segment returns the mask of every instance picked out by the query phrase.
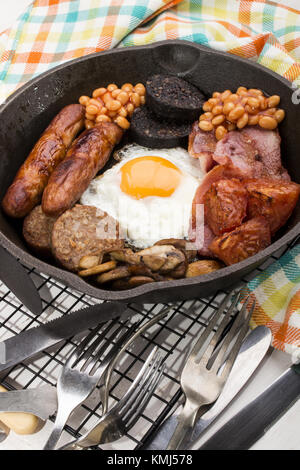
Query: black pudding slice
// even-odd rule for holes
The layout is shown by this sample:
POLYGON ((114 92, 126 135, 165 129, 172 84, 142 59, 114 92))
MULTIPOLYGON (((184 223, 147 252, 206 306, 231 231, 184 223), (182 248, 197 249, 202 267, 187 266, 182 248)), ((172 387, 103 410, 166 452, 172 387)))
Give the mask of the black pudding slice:
POLYGON ((148 107, 155 113, 160 116, 169 119, 174 119, 180 121, 194 121, 198 118, 202 111, 202 105, 206 100, 205 96, 200 90, 190 83, 183 79, 172 75, 154 75, 147 80, 146 85, 146 99, 148 107))
POLYGON ((170 148, 178 146, 187 146, 187 140, 188 136, 191 131, 192 123, 178 123, 173 121, 169 121, 158 117, 145 106, 136 108, 131 118, 130 133, 132 140, 143 146, 151 148, 170 148))

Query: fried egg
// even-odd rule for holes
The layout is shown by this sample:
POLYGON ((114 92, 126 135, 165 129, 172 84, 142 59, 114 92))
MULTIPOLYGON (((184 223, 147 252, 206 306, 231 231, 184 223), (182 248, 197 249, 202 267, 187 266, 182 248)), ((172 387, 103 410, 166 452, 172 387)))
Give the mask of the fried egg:
POLYGON ((169 238, 183 239, 188 237, 190 219, 194 195, 204 175, 200 168, 198 160, 193 158, 183 148, 161 149, 149 149, 133 143, 124 147, 116 153, 115 157, 119 162, 99 176, 94 179, 82 196, 80 202, 85 205, 92 205, 106 212, 118 221, 121 237, 137 248, 145 248, 162 239, 169 238))

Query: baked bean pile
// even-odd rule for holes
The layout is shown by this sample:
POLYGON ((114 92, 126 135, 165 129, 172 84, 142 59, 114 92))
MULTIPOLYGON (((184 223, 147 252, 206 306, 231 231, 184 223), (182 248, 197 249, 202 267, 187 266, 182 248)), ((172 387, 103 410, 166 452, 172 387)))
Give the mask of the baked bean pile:
POLYGON ((203 109, 204 113, 200 115, 199 122, 199 128, 205 131, 210 131, 214 130, 217 140, 223 139, 227 132, 237 129, 241 129, 247 125, 258 125, 264 129, 273 130, 285 118, 285 111, 276 107, 280 104, 280 98, 277 94, 266 98, 261 90, 257 89, 248 89, 240 86, 234 94, 229 89, 222 92, 214 92, 211 98, 206 101, 203 105, 203 109))
POLYGON ((92 128, 97 122, 114 122, 119 125, 122 129, 128 129, 130 125, 128 118, 130 118, 134 110, 139 106, 145 104, 145 95, 146 91, 143 84, 139 83, 134 86, 130 83, 124 83, 120 89, 116 84, 112 83, 107 86, 95 89, 92 94, 92 98, 84 95, 79 98, 79 103, 85 106, 86 110, 85 121, 85 126, 87 129, 92 128))

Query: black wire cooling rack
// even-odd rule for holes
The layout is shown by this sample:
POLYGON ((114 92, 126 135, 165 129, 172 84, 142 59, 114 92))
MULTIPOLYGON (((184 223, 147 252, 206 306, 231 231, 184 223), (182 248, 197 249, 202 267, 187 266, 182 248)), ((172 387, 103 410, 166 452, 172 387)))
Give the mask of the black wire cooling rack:
MULTIPOLYGON (((120 399, 142 366, 154 346, 158 347, 166 365, 163 377, 146 409, 134 427, 122 438, 115 443, 99 446, 98 449, 121 450, 139 449, 148 438, 152 435, 163 420, 178 407, 182 398, 179 379, 181 370, 193 343, 205 327, 213 313, 228 292, 222 290, 206 298, 198 298, 172 304, 169 315, 142 334, 122 356, 113 373, 110 385, 109 406, 120 399)), ((0 342, 22 331, 89 305, 101 302, 69 288, 58 281, 37 272, 33 269, 27 269, 38 289, 44 305, 42 315, 35 316, 20 303, 4 284, 0 284, 0 342)), ((24 362, 1 374, 0 381, 6 389, 34 388, 46 383, 55 386, 58 375, 69 352, 80 339, 80 335, 60 343, 58 347, 50 349, 40 354, 33 359, 24 362)), ((89 398, 70 418, 60 441, 61 446, 93 427, 101 416, 101 405, 99 408, 99 389, 95 391, 89 398)), ((128 305, 132 312, 132 320, 147 321, 164 308, 166 304, 146 304, 142 306, 133 303, 128 305)), ((277 259, 295 244, 296 239, 293 243, 274 254, 270 259, 234 287, 239 288, 277 259)))

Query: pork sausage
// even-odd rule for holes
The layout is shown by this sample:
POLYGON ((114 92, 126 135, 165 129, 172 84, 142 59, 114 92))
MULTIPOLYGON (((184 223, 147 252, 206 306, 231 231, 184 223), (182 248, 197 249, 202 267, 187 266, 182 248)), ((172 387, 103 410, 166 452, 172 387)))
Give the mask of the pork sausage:
POLYGON ((79 104, 72 104, 63 108, 51 122, 42 135, 19 170, 13 182, 7 191, 2 202, 2 206, 7 215, 17 218, 21 218, 27 215, 36 205, 40 203, 43 191, 47 184, 50 176, 54 169, 64 158, 69 147, 79 131, 84 127, 85 107, 79 104))
POLYGON ((48 216, 57 217, 70 208, 79 200, 81 196, 97 173, 107 162, 115 144, 120 142, 123 132, 119 126, 113 123, 101 122, 92 128, 84 131, 73 143, 67 153, 66 157, 57 167, 52 174, 44 191, 42 201, 42 209, 48 216))

